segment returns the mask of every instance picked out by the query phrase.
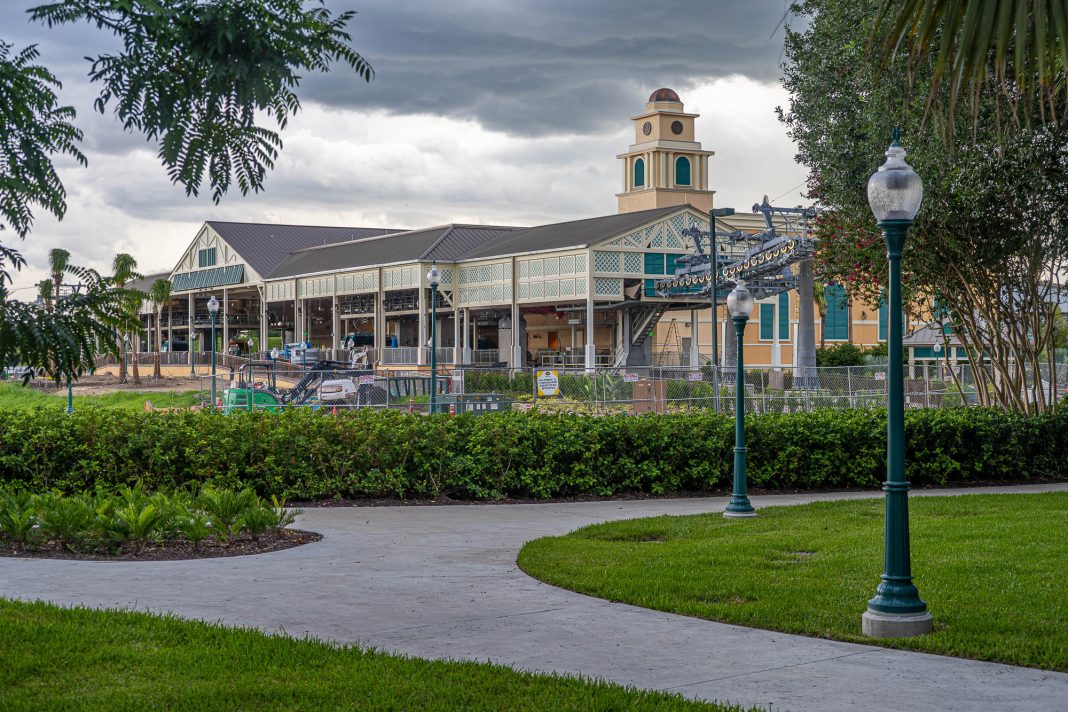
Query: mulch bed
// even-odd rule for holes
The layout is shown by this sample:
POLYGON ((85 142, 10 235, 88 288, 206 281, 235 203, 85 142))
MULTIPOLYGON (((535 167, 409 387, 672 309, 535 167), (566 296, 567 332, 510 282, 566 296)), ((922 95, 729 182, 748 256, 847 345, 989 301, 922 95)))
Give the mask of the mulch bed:
POLYGON ((0 556, 10 557, 102 561, 165 561, 239 556, 266 553, 295 547, 321 540, 323 536, 315 532, 293 529, 279 529, 262 534, 257 542, 246 536, 241 536, 230 546, 212 539, 201 542, 195 552, 191 543, 187 541, 170 541, 146 544, 140 552, 121 548, 113 550, 81 551, 66 551, 59 544, 52 542, 36 546, 31 549, 16 549, 10 542, 0 541, 0 556))

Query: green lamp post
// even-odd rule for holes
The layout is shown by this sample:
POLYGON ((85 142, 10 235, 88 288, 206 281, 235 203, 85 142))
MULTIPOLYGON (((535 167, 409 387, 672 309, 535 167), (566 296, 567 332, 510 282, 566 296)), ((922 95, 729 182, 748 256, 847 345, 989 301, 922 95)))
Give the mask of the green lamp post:
POLYGON ((436 295, 438 286, 440 282, 440 273, 434 261, 426 276, 431 290, 431 306, 432 310, 431 319, 430 354, 430 414, 436 413, 437 396, 436 389, 437 374, 436 345, 436 295))
POLYGON ((884 551, 884 570, 881 581, 862 618, 862 633, 875 637, 908 637, 927 633, 933 630, 932 618, 912 581, 908 521, 908 498, 909 484, 905 478, 904 417, 902 339, 901 257, 908 229, 920 207, 923 195, 922 180, 904 160, 906 153, 899 143, 898 129, 894 129, 892 144, 885 153, 887 160, 869 180, 867 188, 869 204, 883 234, 889 266, 888 295, 889 318, 887 340, 888 348, 887 476, 883 489, 885 494, 884 551))
POLYGON ((736 396, 735 413, 735 436, 733 489, 731 498, 724 512, 725 517, 737 518, 757 516, 747 494, 745 430, 744 425, 745 407, 744 400, 745 392, 743 346, 745 326, 754 307, 755 301, 744 280, 739 279, 726 301, 727 309, 734 323, 736 334, 736 362, 735 385, 736 396))
POLYGON ((216 374, 216 322, 220 304, 216 297, 213 294, 208 301, 207 306, 211 320, 211 409, 215 409, 217 401, 216 374))

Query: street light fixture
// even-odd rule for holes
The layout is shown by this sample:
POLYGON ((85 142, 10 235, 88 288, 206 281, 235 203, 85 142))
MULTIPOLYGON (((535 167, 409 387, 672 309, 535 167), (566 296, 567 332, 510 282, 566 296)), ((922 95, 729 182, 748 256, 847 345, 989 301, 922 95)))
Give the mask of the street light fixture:
POLYGON ((437 288, 440 282, 440 272, 436 266, 435 260, 426 275, 431 291, 431 303, 432 311, 430 349, 430 413, 435 413, 437 400, 436 387, 437 376, 436 369, 436 300, 437 288))
POLYGON ((731 499, 724 512, 725 517, 754 517, 756 513, 747 496, 746 455, 744 420, 745 411, 744 398, 745 392, 743 347, 745 327, 756 301, 742 279, 738 279, 735 287, 727 298, 727 309, 734 323, 736 331, 736 363, 735 386, 736 395, 735 414, 735 439, 733 489, 731 499))
POLYGON ((195 331, 191 331, 188 341, 188 345, 190 356, 190 378, 196 378, 196 373, 195 368, 197 351, 196 350, 196 344, 199 337, 199 333, 195 331))
POLYGON ((906 153, 900 144, 898 130, 894 129, 892 143, 885 154, 888 160, 869 179, 867 187, 869 204, 880 228, 886 245, 889 270, 888 296, 889 318, 887 339, 888 349, 887 474, 885 485, 884 570, 874 598, 870 599, 862 620, 862 633, 875 637, 908 637, 932 632, 932 618, 912 581, 908 520, 908 498, 909 484, 905 478, 902 347, 901 257, 908 230, 921 205, 923 194, 922 180, 904 160, 906 153))
POLYGON ((214 410, 217 401, 216 386, 216 322, 220 304, 213 294, 208 301, 207 306, 211 319, 211 375, 212 379, 211 384, 211 406, 214 410))

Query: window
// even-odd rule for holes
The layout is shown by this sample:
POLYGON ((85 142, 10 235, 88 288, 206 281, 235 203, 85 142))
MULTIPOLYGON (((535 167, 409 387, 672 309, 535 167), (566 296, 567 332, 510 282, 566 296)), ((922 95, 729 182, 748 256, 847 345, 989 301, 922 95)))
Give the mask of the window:
POLYGON ((216 264, 216 248, 199 249, 198 258, 199 266, 200 268, 211 267, 216 264))
POLYGON ((689 159, 685 157, 677 157, 675 164, 675 181, 676 185, 690 186, 691 182, 691 165, 689 159))
POLYGON ((645 185, 645 164, 643 158, 637 158, 634 163, 634 187, 641 187, 645 185))
POLYGON ((659 275, 665 274, 665 262, 663 254, 653 253, 645 253, 644 258, 644 271, 646 274, 659 275))
POLYGON ((839 285, 824 285, 824 297, 826 305, 826 317, 823 323, 823 340, 838 340, 843 341, 848 339, 848 322, 849 318, 847 301, 844 288, 839 285))
POLYGON ((789 292, 781 292, 778 298, 779 302, 778 306, 779 310, 779 340, 790 340, 790 305, 789 292))
POLYGON ((775 320, 774 316, 775 306, 774 304, 761 303, 759 314, 759 338, 762 340, 772 340, 774 337, 774 330, 775 320))

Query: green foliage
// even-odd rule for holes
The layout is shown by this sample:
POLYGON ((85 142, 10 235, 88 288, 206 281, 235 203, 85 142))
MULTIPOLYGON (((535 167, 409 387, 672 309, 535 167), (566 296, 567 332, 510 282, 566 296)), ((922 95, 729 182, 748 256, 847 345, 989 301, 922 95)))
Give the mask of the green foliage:
POLYGON ((524 571, 544 581, 589 595, 654 609, 771 630, 1068 671, 1068 628, 1064 614, 1064 592, 1054 572, 1063 570, 1068 553, 1068 492, 1032 494, 911 497, 909 502, 913 573, 921 595, 930 605, 936 627, 931 634, 904 639, 875 639, 861 636, 860 617, 879 580, 883 550, 884 504, 881 497, 858 501, 828 501, 799 506, 759 508, 759 516, 747 521, 729 520, 716 513, 631 520, 592 525, 563 536, 539 539, 524 545, 517 560, 524 571))
POLYGON ((98 345, 113 353, 115 328, 122 322, 130 299, 130 291, 117 287, 94 270, 66 265, 65 272, 84 285, 83 290, 41 306, 12 299, 10 295, 11 269, 19 270, 26 262, 16 250, 0 245, 0 366, 21 365, 44 371, 47 375, 58 380, 75 379, 93 368, 93 360, 98 351, 98 345))
POLYGON ((816 349, 816 362, 819 367, 830 367, 859 366, 865 364, 865 351, 852 343, 843 342, 827 347, 816 349))
POLYGON ((32 206, 36 204, 58 218, 62 218, 66 209, 66 192, 51 162, 51 156, 68 155, 84 166, 87 160, 76 145, 82 140, 82 132, 70 123, 76 111, 68 106, 59 106, 55 90, 61 83, 47 68, 32 63, 40 56, 35 45, 12 54, 13 46, 0 40, 0 125, 0 156, 5 157, 0 163, 0 231, 11 229, 21 238, 30 232, 34 218, 32 206))
MULTIPOLYGON (((259 508, 261 504, 254 491, 248 488, 236 491, 208 486, 202 489, 198 498, 198 503, 201 507, 211 518, 212 525, 217 529, 221 528, 229 542, 233 542, 235 535, 244 528, 245 522, 244 518, 251 509, 259 508)), ((266 525, 257 535, 266 528, 266 525)))
POLYGON ((59 494, 50 494, 43 497, 38 501, 39 513, 39 526, 41 534, 45 539, 58 541, 65 550, 72 551, 75 547, 91 537, 94 528, 97 524, 96 510, 93 501, 85 495, 63 496, 59 494))
MULTIPOLYGON (((56 412, 0 411, 0 480, 33 488, 79 492, 99 485, 111 489, 142 482, 155 490, 210 485, 197 501, 212 512, 211 523, 222 533, 238 522, 242 508, 256 495, 233 491, 221 498, 212 488, 249 489, 262 497, 277 496, 305 500, 370 497, 488 499, 561 497, 642 492, 705 491, 730 486, 734 418, 711 412, 661 415, 588 417, 580 415, 507 412, 477 416, 411 416, 393 411, 344 413, 334 416, 299 408, 279 414, 238 412, 227 416, 197 412, 150 413, 85 408, 60 418, 56 412)), ((912 409, 906 412, 907 476, 917 486, 1061 477, 1068 444, 1068 412, 1029 416, 994 408, 912 409)), ((750 481, 763 488, 876 487, 885 477, 885 411, 879 410, 824 410, 807 413, 747 416, 750 481)))
POLYGON ((574 677, 520 672, 503 666, 467 661, 432 661, 387 654, 363 647, 265 633, 254 630, 138 613, 59 607, 43 603, 0 600, 0 682, 5 710, 71 709, 102 710, 161 709, 177 712, 214 712, 254 710, 295 712, 373 710, 506 710, 513 712, 572 710, 667 712, 671 710, 703 710, 707 712, 744 712, 742 707, 683 699, 681 695, 639 690, 574 677))
POLYGON ((34 536, 34 528, 37 522, 37 516, 34 499, 27 493, 23 492, 5 492, 0 499, 0 534, 17 544, 24 546, 30 543, 34 536))
POLYGON ((139 553, 147 544, 167 540, 189 540, 196 552, 200 543, 212 537, 231 545, 242 531, 247 531, 255 542, 266 532, 288 527, 300 510, 285 510, 285 502, 273 497, 270 503, 264 502, 248 489, 237 492, 206 486, 198 497, 192 497, 182 490, 149 494, 138 484, 132 487, 122 487, 115 491, 99 485, 92 491, 67 496, 55 490, 37 496, 20 487, 0 486, 0 539, 28 549, 47 542, 56 542, 66 550, 102 551, 123 547, 139 553))
POLYGON ((952 114, 960 97, 971 98, 974 108, 978 96, 992 85, 998 88, 999 101, 1005 101, 1004 114, 1018 122, 1056 122, 1068 112, 1068 12, 1062 0, 972 0, 966 3, 947 0, 882 0, 876 28, 876 37, 887 60, 899 52, 908 56, 914 75, 933 66, 934 79, 928 101, 938 104, 948 92, 940 108, 943 112, 952 114))
POLYGON ((159 145, 159 156, 172 181, 185 187, 188 195, 197 195, 206 173, 215 203, 235 182, 242 193, 261 190, 267 171, 272 168, 282 143, 277 133, 260 125, 269 116, 282 130, 301 104, 295 92, 304 72, 328 71, 333 62, 342 62, 367 81, 373 76, 371 66, 350 47, 345 27, 355 14, 347 11, 336 16, 319 2, 308 8, 303 0, 257 0, 146 2, 135 3, 106 0, 70 0, 37 6, 30 11, 32 19, 52 26, 85 22, 111 32, 122 40, 123 50, 91 59, 90 79, 103 85, 94 107, 103 114, 110 104, 126 129, 142 133, 159 145))
MULTIPOLYGON (((74 395, 74 406, 76 410, 86 407, 103 408, 115 408, 140 411, 144 409, 145 400, 149 400, 158 408, 187 408, 199 402, 199 391, 173 392, 123 390, 97 395, 74 395)), ((43 390, 14 383, 0 383, 0 409, 48 409, 53 412, 66 407, 66 389, 50 390, 43 390)))
POLYGON ((815 269, 820 279, 842 283, 852 298, 876 305, 885 293, 887 274, 885 249, 868 205, 865 184, 882 159, 894 127, 900 127, 909 159, 924 182, 924 200, 906 244, 902 262, 904 307, 914 317, 930 318, 937 294, 966 350, 987 355, 991 365, 977 374, 979 402, 1028 411, 1046 410, 1039 398, 1027 399, 1019 361, 1034 371, 1053 338, 1051 303, 1056 301, 1056 281, 1049 278, 1068 267, 1068 172, 1063 159, 1068 149, 1068 131, 1062 121, 1034 127, 1000 106, 1003 95, 1019 95, 1017 86, 1008 90, 992 82, 974 95, 975 105, 971 117, 938 111, 933 119, 943 130, 924 130, 923 120, 931 91, 946 95, 929 62, 911 64, 904 52, 881 64, 864 38, 872 34, 882 0, 803 0, 796 7, 805 29, 787 32, 783 82, 790 95, 790 109, 779 114, 798 146, 798 160, 810 169, 809 194, 826 208, 815 225, 820 242, 815 269), (967 146, 956 146, 951 137, 960 130, 971 135, 967 146))

